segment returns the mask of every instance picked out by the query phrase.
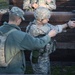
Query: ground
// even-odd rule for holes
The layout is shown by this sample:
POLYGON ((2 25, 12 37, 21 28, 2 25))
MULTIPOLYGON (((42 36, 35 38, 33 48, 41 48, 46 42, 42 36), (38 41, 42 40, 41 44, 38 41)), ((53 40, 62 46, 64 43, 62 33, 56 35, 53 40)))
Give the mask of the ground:
MULTIPOLYGON (((52 75, 75 75, 75 62, 70 62, 72 61, 68 62, 58 61, 52 61, 51 64, 51 71, 52 75)), ((33 71, 29 61, 27 61, 27 68, 25 69, 27 69, 25 73, 28 74, 33 74, 33 71)))

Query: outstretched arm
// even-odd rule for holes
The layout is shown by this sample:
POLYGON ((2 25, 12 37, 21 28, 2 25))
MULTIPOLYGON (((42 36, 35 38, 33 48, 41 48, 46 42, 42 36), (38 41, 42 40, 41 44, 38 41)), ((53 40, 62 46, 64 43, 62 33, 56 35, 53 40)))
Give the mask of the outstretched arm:
POLYGON ((68 21, 69 22, 62 25, 62 29, 64 29, 68 27, 71 28, 75 28, 75 21, 70 21, 72 20, 68 21))
POLYGON ((67 23, 60 25, 56 25, 55 27, 57 31, 57 33, 61 33, 64 29, 69 28, 75 28, 75 21, 70 21, 72 20, 68 21, 67 23))

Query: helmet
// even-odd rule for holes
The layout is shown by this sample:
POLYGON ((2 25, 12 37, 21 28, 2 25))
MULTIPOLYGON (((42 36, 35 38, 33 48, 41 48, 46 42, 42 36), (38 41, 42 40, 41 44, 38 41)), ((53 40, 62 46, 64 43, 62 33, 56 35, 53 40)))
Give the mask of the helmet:
POLYGON ((41 7, 37 8, 34 12, 34 17, 37 19, 41 20, 47 18, 49 19, 51 15, 51 11, 48 9, 44 7, 41 7))

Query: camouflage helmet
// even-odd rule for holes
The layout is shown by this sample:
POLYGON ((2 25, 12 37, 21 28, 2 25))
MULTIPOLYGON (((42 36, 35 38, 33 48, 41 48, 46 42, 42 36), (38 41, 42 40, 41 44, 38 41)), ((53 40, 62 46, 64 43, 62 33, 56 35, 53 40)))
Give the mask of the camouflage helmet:
POLYGON ((51 15, 51 11, 48 9, 44 7, 41 7, 37 8, 34 12, 34 17, 37 19, 41 20, 47 18, 49 19, 51 15))
POLYGON ((25 20, 24 15, 24 11, 18 7, 15 6, 11 8, 11 12, 16 15, 23 19, 24 20, 25 20))

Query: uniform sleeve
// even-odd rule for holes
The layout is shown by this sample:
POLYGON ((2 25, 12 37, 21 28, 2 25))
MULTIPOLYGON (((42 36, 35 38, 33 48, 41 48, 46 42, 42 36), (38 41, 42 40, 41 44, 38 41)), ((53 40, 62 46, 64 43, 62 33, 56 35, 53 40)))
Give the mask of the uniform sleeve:
POLYGON ((30 7, 30 0, 24 0, 23 3, 23 9, 29 9, 30 7))
POLYGON ((57 25, 56 28, 58 28, 58 33, 61 33, 63 30, 63 25, 57 25))
POLYGON ((47 35, 41 38, 35 38, 31 36, 28 34, 26 34, 24 38, 20 44, 21 45, 21 49, 24 50, 33 50, 42 48, 52 39, 47 35))
POLYGON ((47 3, 46 7, 51 10, 56 9, 56 1, 54 0, 46 0, 46 5, 47 3))
POLYGON ((57 26, 51 25, 50 24, 48 25, 52 28, 51 29, 57 30, 56 31, 57 34, 62 32, 63 30, 63 25, 55 25, 57 26))

